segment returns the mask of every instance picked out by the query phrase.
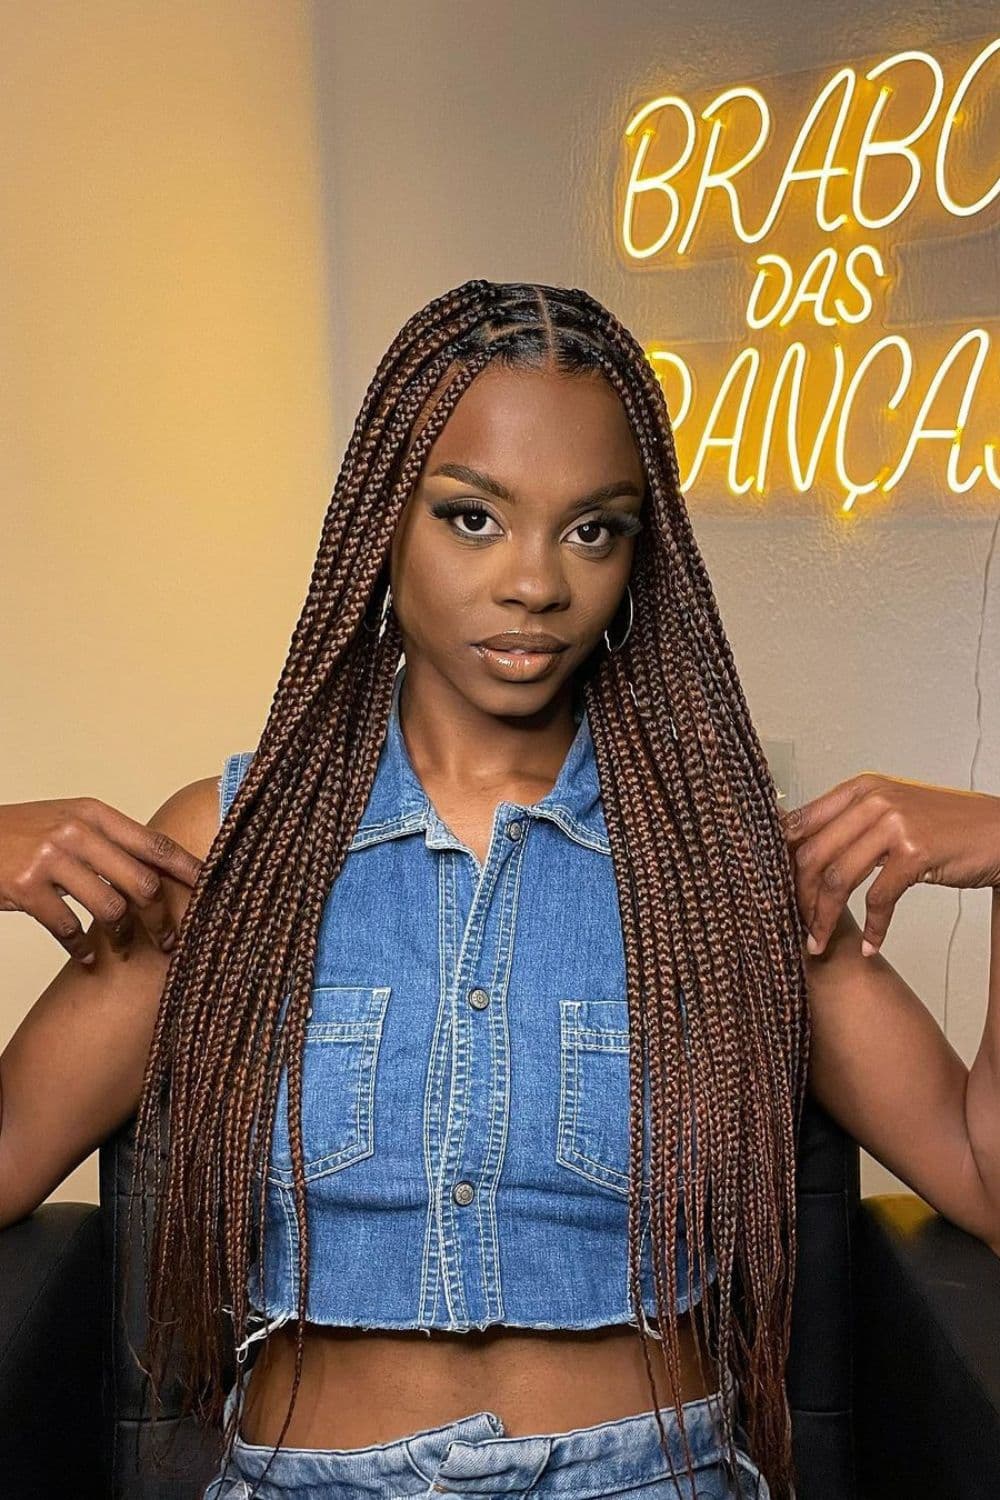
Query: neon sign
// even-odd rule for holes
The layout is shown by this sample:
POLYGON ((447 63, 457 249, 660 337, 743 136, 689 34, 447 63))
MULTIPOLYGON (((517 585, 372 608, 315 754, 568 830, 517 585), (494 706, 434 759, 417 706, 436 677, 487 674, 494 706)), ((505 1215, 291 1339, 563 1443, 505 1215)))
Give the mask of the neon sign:
MULTIPOLYGON (((922 245, 964 240, 1000 222, 1000 42, 1000 37, 945 60, 915 48, 877 61, 864 71, 842 66, 819 88, 796 128, 798 79, 774 80, 768 93, 749 85, 726 88, 699 111, 676 93, 656 97, 634 112, 625 129, 627 165, 618 218, 621 251, 632 268, 686 270, 754 247, 742 317, 750 337, 719 369, 720 339, 652 344, 646 351, 668 399, 685 490, 720 464, 732 495, 763 495, 782 484, 801 494, 816 487, 834 490, 848 513, 862 496, 889 495, 914 468, 955 493, 1000 490, 1000 389, 996 337, 987 326, 967 327, 955 335, 948 313, 929 326, 916 317, 911 328, 872 322, 904 285, 904 271, 922 245)), ((1000 319, 1000 285, 993 286, 987 324, 1000 319)))

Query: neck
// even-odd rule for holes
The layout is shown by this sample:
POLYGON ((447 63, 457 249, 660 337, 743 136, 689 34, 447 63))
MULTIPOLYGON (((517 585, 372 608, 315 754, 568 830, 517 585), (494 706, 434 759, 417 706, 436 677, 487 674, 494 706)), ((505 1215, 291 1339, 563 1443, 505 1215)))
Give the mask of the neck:
POLYGON ((571 680, 533 714, 498 714, 465 696, 428 663, 406 661, 399 699, 400 728, 416 774, 459 788, 479 789, 513 783, 553 784, 577 732, 582 700, 571 680))

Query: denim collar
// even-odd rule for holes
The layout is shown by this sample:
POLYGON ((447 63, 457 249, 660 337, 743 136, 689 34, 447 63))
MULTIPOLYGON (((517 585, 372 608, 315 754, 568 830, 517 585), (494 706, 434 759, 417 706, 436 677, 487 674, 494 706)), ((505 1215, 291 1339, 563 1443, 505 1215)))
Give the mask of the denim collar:
MULTIPOLYGON (((465 848, 438 816, 413 767, 401 729, 399 702, 406 663, 402 664, 395 675, 389 722, 369 799, 351 844, 352 850, 396 837, 423 831, 428 848, 465 848)), ((582 698, 579 694, 573 708, 577 730, 551 792, 532 805, 515 804, 529 817, 549 819, 575 841, 603 853, 610 854, 592 738, 582 698)))

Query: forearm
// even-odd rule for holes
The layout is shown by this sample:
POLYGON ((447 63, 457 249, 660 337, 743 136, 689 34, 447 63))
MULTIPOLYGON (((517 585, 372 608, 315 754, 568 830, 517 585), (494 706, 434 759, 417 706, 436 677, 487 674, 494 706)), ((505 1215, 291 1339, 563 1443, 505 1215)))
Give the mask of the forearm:
POLYGON ((992 889, 989 985, 986 1019, 980 1046, 970 1069, 965 1098, 966 1120, 970 1146, 986 1192, 996 1209, 997 1223, 997 1243, 1000 1244, 1000 886, 992 889))

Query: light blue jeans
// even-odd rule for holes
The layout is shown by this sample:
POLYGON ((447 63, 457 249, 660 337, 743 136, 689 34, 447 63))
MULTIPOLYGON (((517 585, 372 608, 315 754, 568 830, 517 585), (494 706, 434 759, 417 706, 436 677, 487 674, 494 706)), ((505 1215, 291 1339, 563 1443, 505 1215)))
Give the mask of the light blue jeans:
MULTIPOLYGON (((248 1500, 252 1492, 263 1500, 388 1500, 419 1496, 434 1500, 444 1492, 468 1496, 523 1495, 579 1500, 600 1500, 627 1496, 631 1500, 770 1500, 770 1491, 759 1469, 742 1447, 737 1447, 739 1473, 736 1488, 727 1478, 722 1461, 720 1398, 718 1393, 684 1404, 685 1424, 694 1467, 694 1479, 685 1476, 682 1437, 672 1405, 660 1408, 677 1479, 672 1478, 652 1411, 555 1434, 506 1437, 501 1420, 486 1410, 387 1443, 352 1449, 280 1448, 261 1487, 253 1489, 274 1449, 237 1440, 228 1467, 209 1483, 202 1500, 248 1500)), ((242 1412, 242 1393, 237 1383, 226 1397, 226 1421, 237 1399, 242 1412)))

